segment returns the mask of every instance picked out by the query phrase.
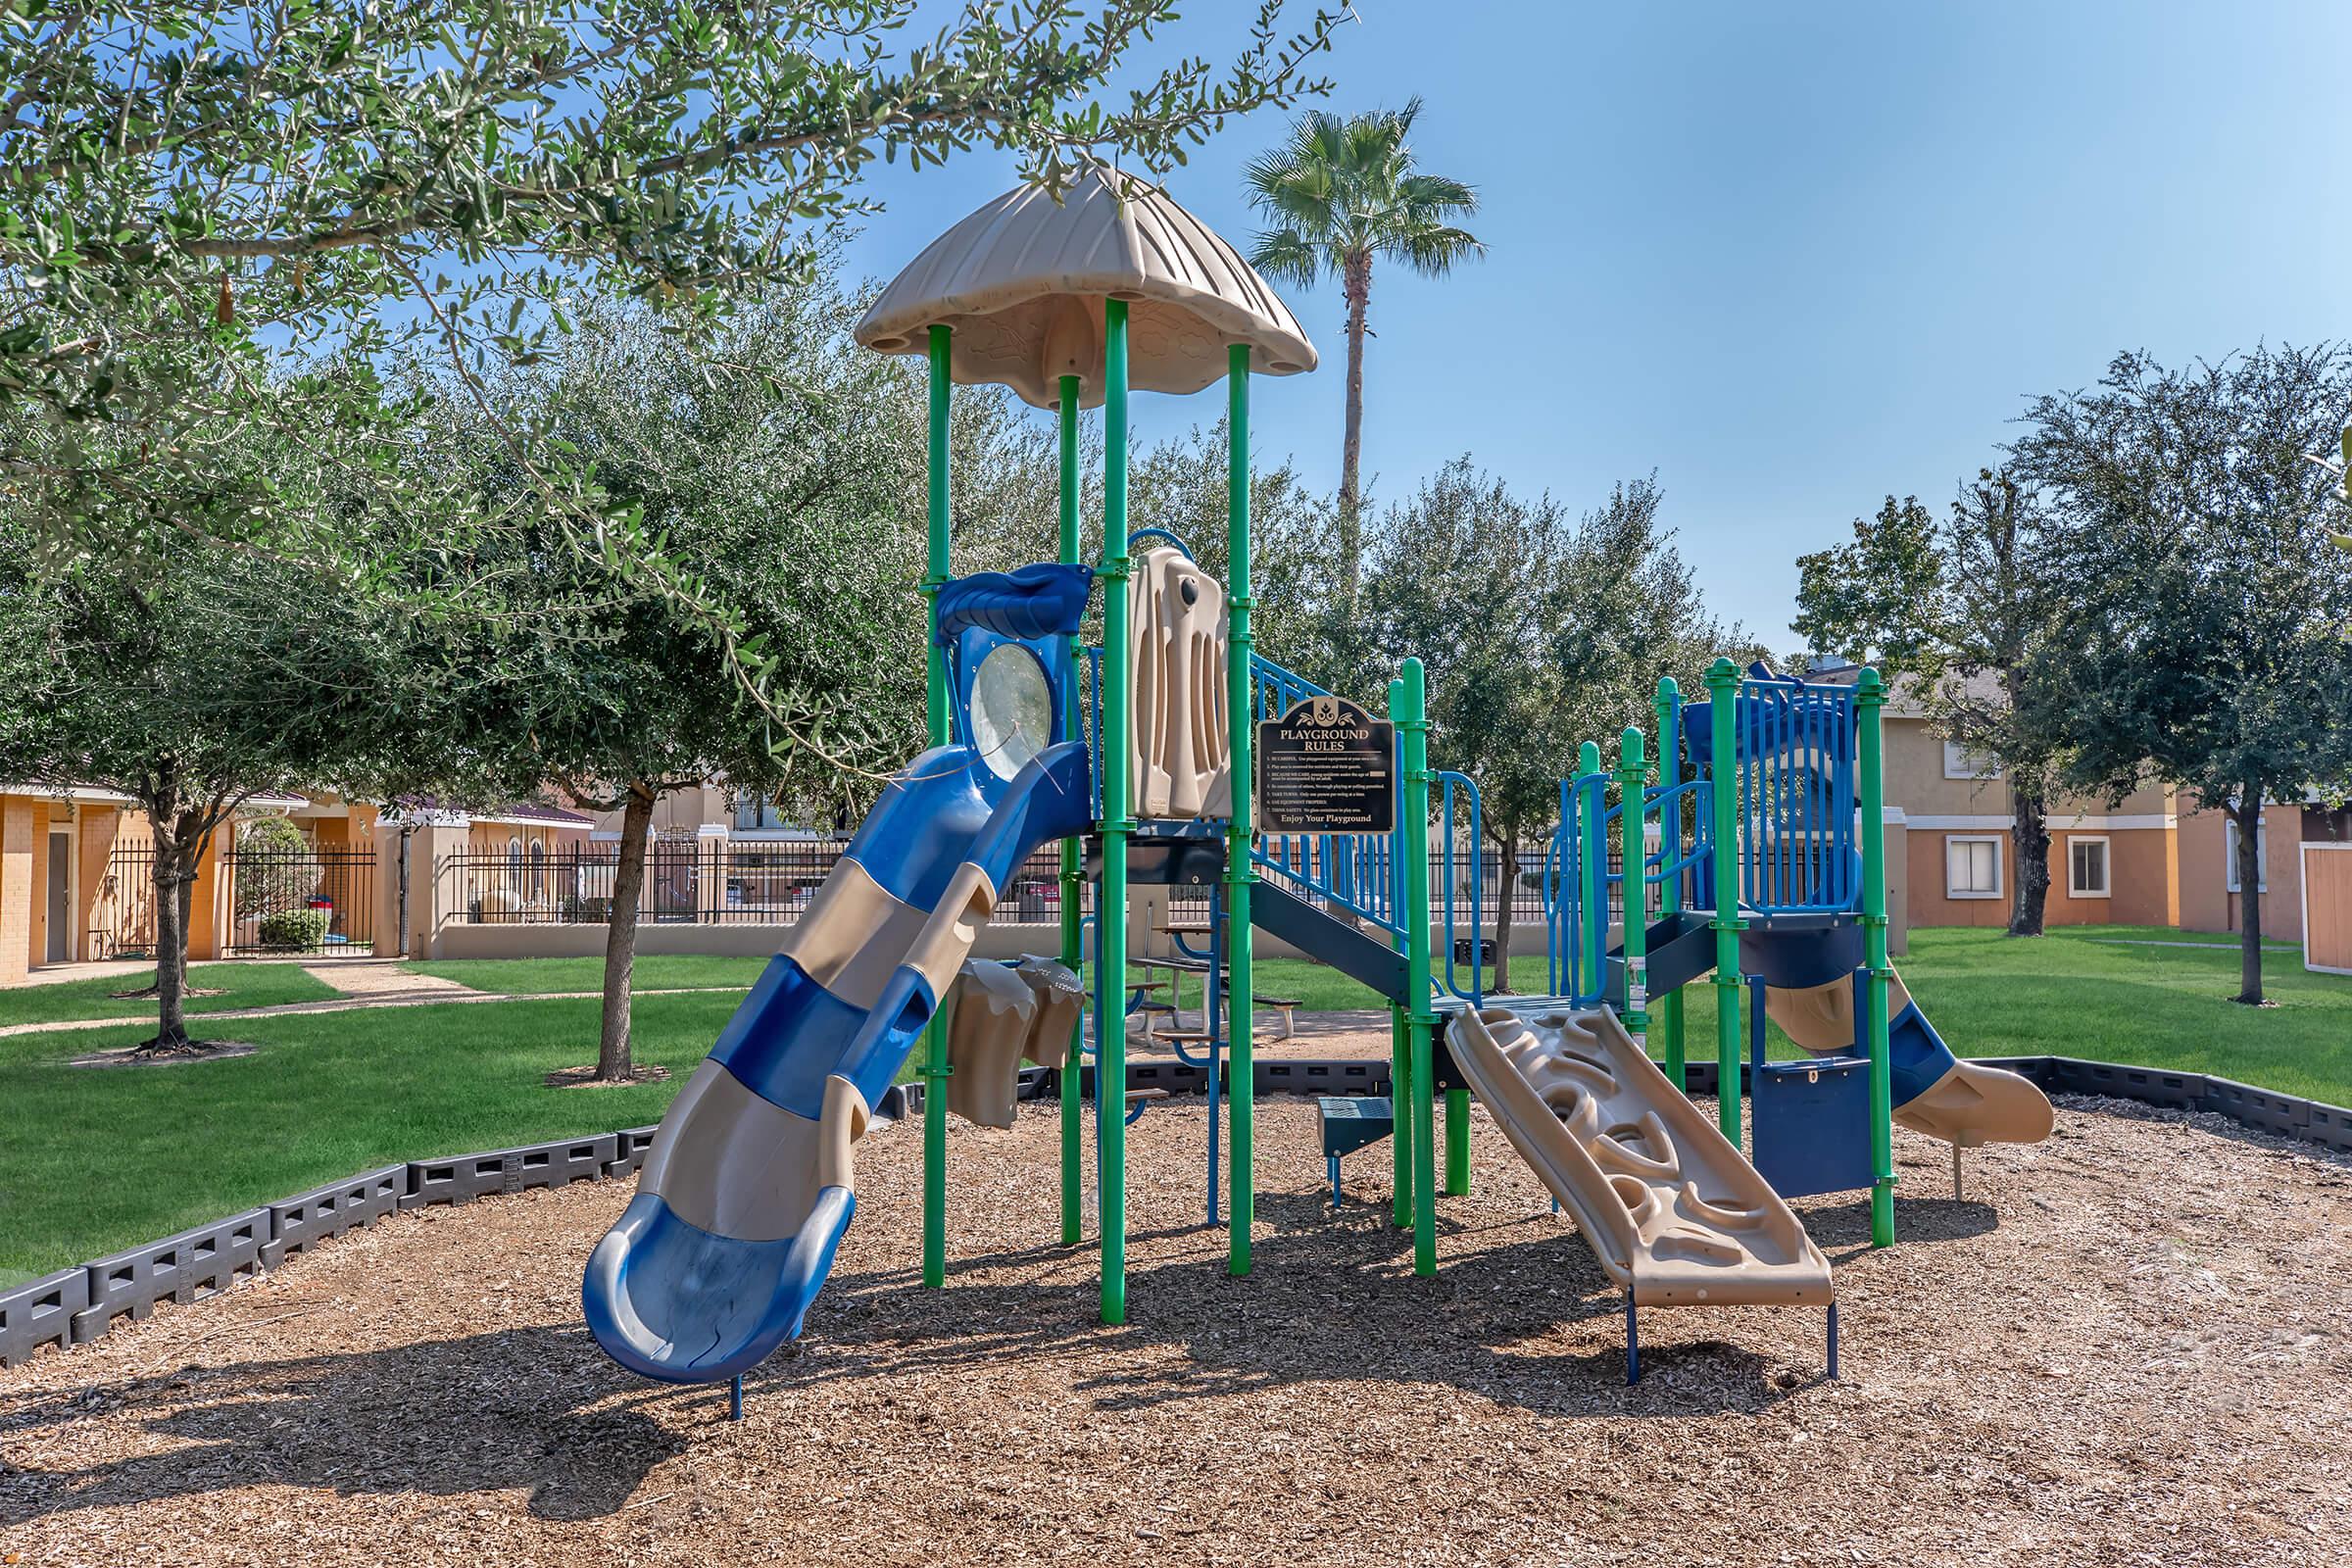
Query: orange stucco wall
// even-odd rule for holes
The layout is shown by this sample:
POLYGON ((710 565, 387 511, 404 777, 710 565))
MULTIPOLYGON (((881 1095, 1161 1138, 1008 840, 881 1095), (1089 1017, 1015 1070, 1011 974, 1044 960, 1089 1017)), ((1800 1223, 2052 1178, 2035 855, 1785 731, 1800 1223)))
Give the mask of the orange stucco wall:
MULTIPOLYGON (((2220 810, 2182 811, 2180 818, 2180 851, 2182 889, 2179 923, 2184 931, 2231 932, 2240 930, 2242 896, 2228 892, 2228 820, 2220 810)), ((2268 891, 2262 895, 2262 925, 2265 936, 2298 941, 2302 932, 2299 842, 2304 818, 2300 806, 2271 806, 2264 812, 2268 891)))
MULTIPOLYGON (((2095 825, 2080 829, 2053 828, 2049 851, 2050 886, 2044 908, 2044 924, 2171 924, 2177 907, 2178 884, 2171 831, 2160 828, 2110 828, 2095 825), (2077 837, 2107 839, 2110 894, 2105 898, 2074 896, 2069 890, 2070 842, 2077 837)), ((2003 927, 2008 923, 2016 875, 2014 849, 2006 828, 1913 828, 1906 835, 1909 877, 1908 909, 1913 925, 2003 927), (2001 897, 1986 899, 1954 898, 1947 895, 1946 840, 1989 836, 2000 840, 2001 897)))

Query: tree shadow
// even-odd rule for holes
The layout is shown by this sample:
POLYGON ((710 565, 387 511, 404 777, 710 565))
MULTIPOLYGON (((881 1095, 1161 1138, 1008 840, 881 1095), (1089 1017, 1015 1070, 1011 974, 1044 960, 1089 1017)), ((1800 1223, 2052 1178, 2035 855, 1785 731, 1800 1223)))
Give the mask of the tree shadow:
MULTIPOLYGON (((0 1526, 60 1512, 187 1496, 262 1483, 330 1490, 348 1495, 415 1494, 446 1497, 480 1492, 525 1489, 533 1515, 558 1522, 594 1519, 620 1508, 655 1466, 684 1451, 687 1438, 643 1412, 644 1401, 679 1394, 632 1379, 605 1359, 584 1328, 530 1327, 371 1350, 166 1372, 120 1385, 90 1385, 0 1406, 0 1429, 18 1429, 155 1405, 146 1430, 176 1441, 172 1449, 55 1469, 0 1472, 0 1526), (616 1394, 632 1395, 620 1407, 594 1408, 616 1394)), ((723 1414, 725 1389, 690 1392, 723 1414)))
POLYGON ((1572 1225, 1540 1210, 1518 1219, 1465 1227, 1440 1218, 1440 1234, 1457 1243, 1436 1276, 1411 1274, 1412 1235, 1390 1224, 1388 1202, 1360 1201, 1334 1213, 1319 1194, 1260 1194, 1251 1278, 1229 1277, 1223 1230, 1195 1225, 1130 1236, 1217 1237, 1197 1255, 1130 1266, 1126 1325, 1101 1326, 1093 1242, 956 1258, 945 1298, 913 1289, 913 1269, 838 1269, 808 1319, 809 1355, 760 1368, 750 1390, 880 1378, 913 1380, 1016 1359, 1106 1362, 1072 1372, 1072 1385, 1106 1411, 1141 1411, 1187 1400, 1250 1396, 1300 1385, 1377 1381, 1464 1392, 1552 1417, 1678 1417, 1731 1411, 1754 1414, 1818 1380, 1818 1366, 1794 1373, 1788 1358, 1707 1336, 1706 1330, 1796 1318, 1819 1334, 1822 1314, 1811 1309, 1707 1308, 1642 1312, 1642 1382, 1628 1388, 1619 1334, 1624 1301, 1572 1225), (1124 1354, 1103 1357, 1105 1336, 1124 1354))
MULTIPOLYGON (((1543 1211, 1469 1227, 1441 1221, 1450 1254, 1435 1277, 1411 1274, 1412 1235, 1390 1224, 1388 1203, 1358 1202, 1334 1213, 1318 1193, 1260 1196, 1261 1235, 1250 1279, 1228 1276, 1224 1231, 1192 1224, 1133 1235, 1181 1248, 1131 1269, 1127 1326, 1100 1325, 1093 1245, 1009 1250, 956 1258, 945 1293, 921 1291, 910 1267, 841 1268, 811 1311, 803 1353, 773 1358, 750 1377, 749 1399, 783 1389, 899 1383, 1021 1360, 1066 1363, 1069 1386, 1104 1412, 1129 1412, 1318 1385, 1396 1384, 1442 1408, 1448 1389, 1552 1417, 1664 1419, 1760 1411, 1819 1382, 1819 1312, 1707 1307, 1643 1312, 1642 1382, 1626 1386, 1618 1327, 1623 1301, 1573 1226, 1543 1211), (1799 1322, 1810 1351, 1788 1346, 1799 1322)), ((179 1370, 0 1401, 0 1432, 123 1415, 172 1444, 170 1450, 0 1475, 0 1526, 59 1513, 274 1484, 378 1496, 523 1491, 537 1518, 592 1521, 622 1508, 656 1468, 691 1446, 695 1422, 724 1419, 725 1386, 681 1389, 642 1382, 612 1365, 582 1327, 530 1326, 374 1349, 179 1370)))

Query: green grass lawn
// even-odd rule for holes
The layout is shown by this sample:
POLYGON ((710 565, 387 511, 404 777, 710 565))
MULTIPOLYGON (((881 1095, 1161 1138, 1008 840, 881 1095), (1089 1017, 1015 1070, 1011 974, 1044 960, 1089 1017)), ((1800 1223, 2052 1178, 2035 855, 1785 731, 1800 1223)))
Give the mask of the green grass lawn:
MULTIPOLYGON (((119 999, 111 995, 153 983, 151 972, 0 990, 0 1026, 154 1014, 153 1001, 119 999)), ((311 977, 299 965, 288 962, 227 962, 192 965, 188 980, 192 989, 218 991, 219 995, 191 998, 186 1011, 196 1013, 334 999, 342 993, 311 977)))
MULTIPOLYGON (((670 1067, 668 1083, 612 1090, 548 1090, 544 1073, 593 1058, 597 1003, 555 999, 241 1020, 214 1029, 264 1048, 249 1057, 158 1068, 72 1069, 69 1056, 140 1039, 139 1028, 0 1038, 0 1102, 11 1113, 0 1168, 0 1283, 73 1263, 379 1164, 654 1123, 737 1004, 734 991, 640 999, 635 1009, 638 1059, 670 1067)), ((2177 933, 2078 927, 2028 943, 1964 928, 1917 931, 1899 967, 1937 1030, 1962 1055, 2058 1054, 2210 1072, 2335 1102, 2352 1104, 2352 978, 2306 974, 2292 954, 2271 954, 2265 976, 2278 1006, 2256 1010, 2232 1004, 2237 960, 2234 946, 2138 947, 2132 941, 2199 942, 2177 933)), ((1298 998, 1312 1011, 1379 1005, 1375 995, 1330 970, 1293 959, 1259 964, 1258 992, 1298 998)), ((760 959, 641 959, 644 983, 748 985, 760 959)), ((1713 1055, 1713 989, 1701 983, 1689 994, 1688 1036, 1692 1056, 1713 1055)), ((219 966, 244 988, 303 979, 290 965, 219 966)), ((549 989, 573 989, 568 964, 586 964, 592 988, 595 960, 521 960, 549 989)), ((1540 955, 1516 958, 1512 973, 1525 993, 1545 989, 1540 955)), ((474 985, 488 963, 419 965, 474 985)))
POLYGON ((376 1165, 654 1123, 724 1024, 735 998, 713 995, 641 999, 634 1007, 636 1058, 671 1068, 667 1083, 608 1089, 547 1089, 545 1073, 595 1059, 598 1004, 586 999, 458 1004, 242 1020, 207 1031, 259 1044, 251 1056, 157 1067, 72 1068, 70 1056, 141 1039, 137 1028, 0 1039, 0 1103, 9 1107, 5 1154, 0 1156, 0 1284, 100 1255, 376 1165))
MULTIPOLYGON (((517 995, 543 995, 566 993, 601 993, 605 960, 600 956, 535 958, 424 960, 405 962, 402 967, 411 972, 447 979, 481 991, 517 995)), ((729 988, 748 991, 767 961, 764 956, 640 956, 634 959, 634 985, 641 990, 729 988)))

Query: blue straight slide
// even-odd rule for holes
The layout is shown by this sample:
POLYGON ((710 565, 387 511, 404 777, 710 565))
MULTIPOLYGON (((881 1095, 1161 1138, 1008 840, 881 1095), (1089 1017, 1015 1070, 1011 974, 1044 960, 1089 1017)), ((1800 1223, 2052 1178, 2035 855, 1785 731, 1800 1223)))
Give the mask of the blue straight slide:
POLYGON ((1034 849, 1091 826, 1091 768, 1086 745, 1068 741, 1040 751, 1008 780, 991 775, 983 754, 959 744, 926 751, 897 776, 661 1125, 629 1206, 594 1250, 582 1282, 585 1317, 600 1346, 620 1365, 648 1377, 681 1383, 720 1382, 748 1370, 799 1331, 856 1208, 851 1148, 933 1016, 1006 881, 1034 849))

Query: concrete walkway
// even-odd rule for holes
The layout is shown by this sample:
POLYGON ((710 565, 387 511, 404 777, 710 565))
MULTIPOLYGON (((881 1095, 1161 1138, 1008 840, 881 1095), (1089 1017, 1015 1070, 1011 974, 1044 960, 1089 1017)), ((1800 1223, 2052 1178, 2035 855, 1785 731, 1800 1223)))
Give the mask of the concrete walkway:
MULTIPOLYGON (((253 1018, 430 1005, 565 1000, 600 999, 602 990, 542 993, 500 993, 479 991, 446 979, 401 972, 393 960, 343 960, 332 966, 303 966, 316 978, 348 994, 339 998, 189 1014, 190 1022, 253 1018)), ((48 1021, 0 1026, 0 1038, 38 1034, 76 1032, 154 1023, 153 1011, 100 1018, 48 1021)), ((675 995, 740 994, 741 987, 639 988, 631 994, 638 998, 675 995)))

